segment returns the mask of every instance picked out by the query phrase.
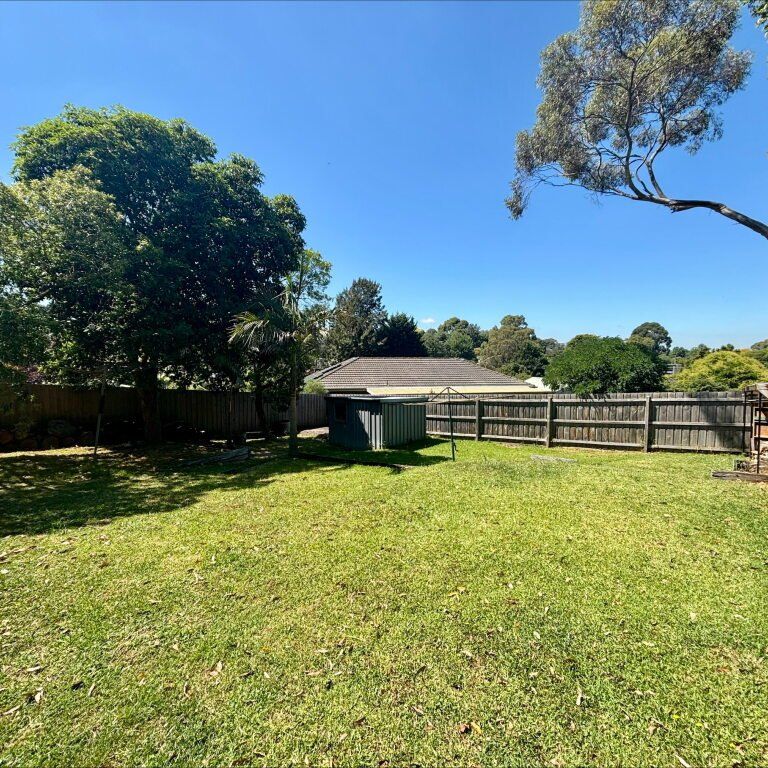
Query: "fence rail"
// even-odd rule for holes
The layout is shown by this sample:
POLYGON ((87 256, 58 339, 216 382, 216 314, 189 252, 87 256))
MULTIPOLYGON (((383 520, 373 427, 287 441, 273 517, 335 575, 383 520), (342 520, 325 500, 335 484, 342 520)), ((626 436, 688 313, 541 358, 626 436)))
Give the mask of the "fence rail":
MULTIPOLYGON (((257 431, 263 429, 257 414, 255 397, 252 393, 161 389, 158 393, 160 416, 163 423, 183 422, 197 429, 204 430, 212 437, 225 437, 248 431, 257 431)), ((95 422, 99 401, 98 389, 59 385, 30 385, 26 388, 32 397, 30 404, 23 406, 32 421, 47 421, 53 419, 64 419, 79 426, 87 426, 95 422)), ((140 407, 136 390, 128 387, 106 387, 104 413, 106 419, 140 420, 140 407)), ((324 395, 312 394, 301 394, 298 399, 298 424, 301 429, 318 427, 327 424, 324 395)), ((20 417, 20 403, 0 404, 0 426, 13 426, 20 417)), ((268 423, 288 419, 287 411, 281 411, 269 405, 264 405, 268 423)))
POLYGON ((458 437, 541 444, 546 446, 563 445, 646 450, 676 450, 739 453, 747 449, 750 427, 743 396, 736 392, 704 392, 700 393, 625 393, 587 398, 570 395, 525 394, 495 398, 438 400, 427 405, 427 433, 437 435, 448 435, 453 420, 453 433, 458 437))

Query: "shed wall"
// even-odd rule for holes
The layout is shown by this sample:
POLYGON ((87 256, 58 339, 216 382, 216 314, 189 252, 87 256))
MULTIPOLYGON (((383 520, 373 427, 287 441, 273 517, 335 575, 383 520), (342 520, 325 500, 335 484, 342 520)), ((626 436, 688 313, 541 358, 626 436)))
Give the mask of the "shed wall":
POLYGON ((329 426, 329 443, 353 450, 375 449, 383 447, 382 431, 381 404, 376 401, 347 399, 343 401, 345 404, 346 422, 341 422, 336 420, 334 400, 329 398, 327 403, 329 426))
POLYGON ((394 447, 421 440, 426 439, 426 403, 390 403, 383 400, 382 405, 383 447, 394 447))

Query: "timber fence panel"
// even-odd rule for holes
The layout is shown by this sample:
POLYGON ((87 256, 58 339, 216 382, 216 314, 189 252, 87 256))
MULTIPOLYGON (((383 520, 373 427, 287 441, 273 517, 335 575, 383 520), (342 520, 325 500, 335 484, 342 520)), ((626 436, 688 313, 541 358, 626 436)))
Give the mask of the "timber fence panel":
MULTIPOLYGON (((455 435, 502 441, 623 449, 724 452, 739 453, 745 448, 749 420, 745 419, 743 395, 737 392, 612 393, 604 396, 585 397, 569 394, 530 393, 452 401, 455 435), (477 413, 478 403, 482 413, 477 413)), ((427 403, 427 433, 445 435, 449 433, 448 400, 427 403)))
MULTIPOLYGON (((248 392, 160 389, 157 394, 161 421, 165 424, 183 423, 204 431, 213 437, 227 437, 249 431, 261 431, 264 426, 259 423, 254 394, 248 392)), ((0 426, 11 427, 24 418, 39 423, 55 419, 63 419, 82 427, 92 427, 95 422, 99 403, 99 389, 94 388, 59 385, 35 385, 27 385, 28 401, 14 400, 0 403, 0 426)), ((105 389, 104 418, 139 421, 141 416, 138 394, 132 387, 109 387, 105 389)), ((300 394, 298 398, 298 425, 300 429, 326 426, 325 396, 320 394, 300 394)), ((288 420, 288 411, 265 405, 266 418, 270 422, 288 420)))

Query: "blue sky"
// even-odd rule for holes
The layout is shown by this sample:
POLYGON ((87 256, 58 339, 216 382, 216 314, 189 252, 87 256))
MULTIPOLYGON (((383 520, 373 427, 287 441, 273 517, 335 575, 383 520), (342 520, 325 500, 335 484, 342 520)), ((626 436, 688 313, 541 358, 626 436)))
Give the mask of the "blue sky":
MULTIPOLYGON (((266 175, 265 192, 294 194, 308 218, 307 241, 334 263, 334 293, 360 275, 379 280, 388 309, 440 321, 456 313, 489 328, 505 314, 524 314, 540 336, 566 340, 580 332, 625 335, 643 320, 658 320, 668 327, 676 343, 748 344, 768 336, 768 303, 758 294, 749 268, 765 271, 768 248, 763 238, 714 214, 697 211, 675 214, 629 201, 605 200, 597 204, 578 189, 539 189, 524 220, 511 222, 502 204, 513 169, 514 134, 531 125, 539 96, 535 84, 540 50, 557 35, 577 25, 577 2, 435 3, 154 3, 0 4, 0 175, 7 179, 13 157, 7 147, 20 127, 58 113, 65 102, 96 107, 118 103, 165 118, 181 116, 214 139, 222 155, 235 151, 254 157, 266 175)), ((751 82, 724 107, 725 136, 695 156, 671 155, 658 168, 669 194, 715 198, 765 221, 768 217, 768 45, 746 16, 735 42, 756 52, 751 82)))

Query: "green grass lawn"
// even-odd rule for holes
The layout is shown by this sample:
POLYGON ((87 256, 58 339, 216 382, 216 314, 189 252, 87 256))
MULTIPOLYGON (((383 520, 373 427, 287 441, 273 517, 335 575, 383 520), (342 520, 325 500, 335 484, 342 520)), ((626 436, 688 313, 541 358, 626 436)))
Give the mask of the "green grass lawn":
POLYGON ((413 466, 405 471, 287 459, 280 444, 275 459, 254 461, 233 474, 224 467, 184 467, 178 456, 108 453, 97 469, 81 449, 0 457, 0 766, 503 766, 765 766, 768 760, 768 486, 711 480, 711 469, 731 467, 732 457, 552 450, 578 463, 537 463, 529 456, 544 449, 463 442, 454 465, 447 443, 434 441, 414 452, 383 454, 413 466))

